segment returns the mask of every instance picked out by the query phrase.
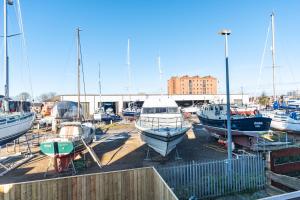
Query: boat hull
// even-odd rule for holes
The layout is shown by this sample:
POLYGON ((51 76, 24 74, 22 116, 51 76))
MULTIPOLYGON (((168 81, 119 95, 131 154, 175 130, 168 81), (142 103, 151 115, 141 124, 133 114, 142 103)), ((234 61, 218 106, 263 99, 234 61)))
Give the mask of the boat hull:
POLYGON ((142 141, 144 141, 147 145, 153 149, 161 155, 165 157, 166 156, 182 141, 187 130, 180 132, 180 133, 170 137, 166 136, 157 135, 146 131, 141 131, 140 134, 142 141))
MULTIPOLYGON (((260 133, 264 133, 270 130, 271 118, 259 117, 251 117, 253 118, 232 119, 231 121, 232 135, 241 135, 256 136, 260 134, 260 133)), ((227 133, 227 120, 209 119, 205 118, 201 116, 198 116, 200 121, 205 128, 218 134, 223 136, 228 134, 227 133)))
POLYGON ((291 132, 296 133, 300 133, 300 123, 298 122, 299 123, 295 122, 292 122, 287 119, 288 120, 283 119, 285 120, 277 119, 272 119, 271 126, 272 129, 276 129, 277 130, 291 132))
POLYGON ((0 119, 0 146, 1 146, 10 142, 20 137, 28 131, 32 126, 35 116, 33 113, 22 114, 19 118, 12 117, 8 117, 8 119, 0 119))

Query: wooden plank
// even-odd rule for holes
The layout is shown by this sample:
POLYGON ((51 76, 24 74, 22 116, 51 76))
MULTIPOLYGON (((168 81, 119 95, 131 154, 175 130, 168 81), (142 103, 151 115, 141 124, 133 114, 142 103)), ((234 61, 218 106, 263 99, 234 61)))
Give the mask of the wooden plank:
POLYGON ((288 176, 274 173, 275 172, 269 171, 267 173, 268 178, 269 178, 274 181, 281 184, 293 189, 298 190, 300 190, 300 179, 293 177, 288 176))
POLYGON ((26 184, 21 184, 21 200, 27 200, 27 188, 26 184))
POLYGON ((4 200, 4 185, 0 185, 0 200, 4 200))
POLYGON ((72 200, 77 200, 78 199, 77 197, 77 193, 78 189, 77 191, 78 186, 77 181, 79 180, 75 177, 73 178, 72 179, 72 200))
POLYGON ((90 197, 91 200, 96 200, 96 176, 92 175, 91 177, 90 175, 90 192, 91 196, 90 197))

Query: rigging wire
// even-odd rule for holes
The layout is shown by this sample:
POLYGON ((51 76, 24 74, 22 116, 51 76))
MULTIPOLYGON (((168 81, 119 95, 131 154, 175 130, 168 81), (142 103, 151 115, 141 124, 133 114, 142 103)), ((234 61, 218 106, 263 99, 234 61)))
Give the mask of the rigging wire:
POLYGON ((29 60, 27 52, 27 45, 24 31, 24 27, 22 17, 21 7, 20 2, 19 0, 16 0, 15 8, 17 16, 19 29, 21 33, 22 41, 21 43, 22 49, 23 54, 26 67, 27 67, 29 78, 30 94, 31 92, 32 101, 34 101, 34 95, 32 81, 31 73, 31 69, 29 64, 29 60))
POLYGON ((255 96, 257 96, 258 91, 261 79, 262 71, 263 66, 265 57, 266 50, 269 38, 269 34, 271 25, 271 23, 270 21, 267 32, 266 37, 265 43, 262 56, 261 58, 260 65, 259 75, 257 83, 255 92, 255 96))

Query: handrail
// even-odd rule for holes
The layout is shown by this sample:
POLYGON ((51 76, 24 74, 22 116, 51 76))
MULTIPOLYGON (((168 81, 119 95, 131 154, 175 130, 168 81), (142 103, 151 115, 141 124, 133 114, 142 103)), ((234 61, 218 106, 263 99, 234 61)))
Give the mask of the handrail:
POLYGON ((181 129, 185 127, 183 126, 188 126, 189 123, 181 116, 179 117, 156 117, 140 116, 140 117, 137 122, 138 125, 142 127, 148 127, 152 129, 158 129, 158 131, 163 128, 170 128, 181 129))

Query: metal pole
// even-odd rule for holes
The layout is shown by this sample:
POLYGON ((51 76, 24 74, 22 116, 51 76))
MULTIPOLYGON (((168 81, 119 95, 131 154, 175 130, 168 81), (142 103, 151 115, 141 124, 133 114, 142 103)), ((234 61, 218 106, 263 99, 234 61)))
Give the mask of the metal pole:
POLYGON ((101 67, 99 62, 99 96, 100 100, 99 105, 99 109, 101 109, 102 105, 102 95, 101 80, 101 67))
POLYGON ((274 17, 274 11, 271 15, 271 19, 272 31, 272 61, 273 77, 273 96, 275 102, 276 97, 275 82, 275 32, 274 17))
POLYGON ((4 8, 3 12, 4 22, 4 54, 4 59, 5 75, 5 80, 6 78, 5 87, 5 97, 9 97, 9 70, 8 61, 7 38, 7 0, 4 0, 4 8))
POLYGON ((227 139, 228 157, 228 168, 229 180, 231 180, 232 169, 231 165, 232 159, 232 142, 231 123, 230 102, 230 96, 229 77, 229 67, 228 48, 228 35, 230 35, 230 30, 225 30, 227 29, 220 31, 220 34, 225 36, 225 55, 226 73, 226 87, 227 113, 227 139))
POLYGON ((162 82, 162 75, 161 64, 161 60, 159 55, 157 59, 158 61, 158 65, 160 77, 160 89, 161 97, 163 93, 162 82))
POLYGON ((78 55, 77 60, 77 81, 78 87, 77 85, 78 89, 78 103, 77 107, 78 105, 77 112, 77 119, 80 120, 80 30, 81 29, 77 28, 77 57, 78 55))
POLYGON ((127 51, 127 57, 128 73, 128 90, 129 98, 129 102, 131 102, 131 75, 130 60, 130 38, 128 38, 127 51))
POLYGON ((225 34, 225 53, 226 71, 226 90, 227 108, 227 128, 228 146, 228 159, 231 160, 232 158, 232 138, 231 127, 231 123, 230 102, 230 94, 229 77, 229 70, 228 47, 228 35, 231 33, 227 34, 229 33, 225 34))

